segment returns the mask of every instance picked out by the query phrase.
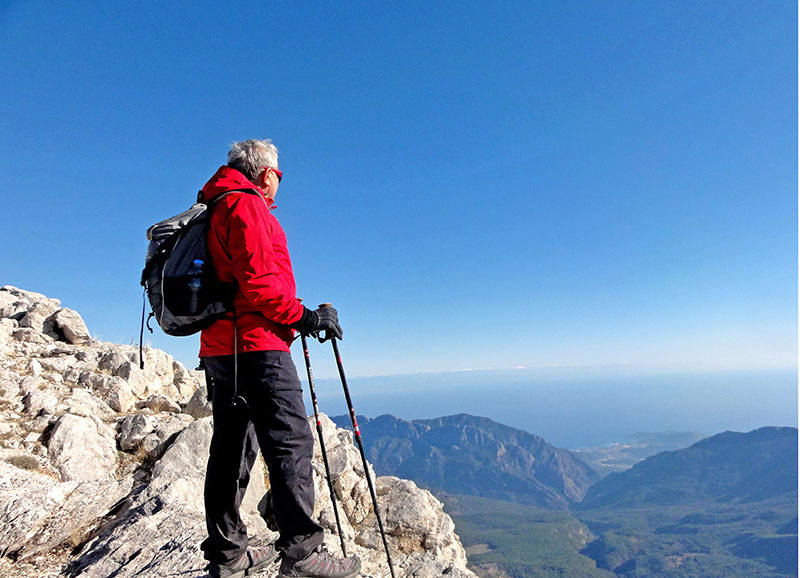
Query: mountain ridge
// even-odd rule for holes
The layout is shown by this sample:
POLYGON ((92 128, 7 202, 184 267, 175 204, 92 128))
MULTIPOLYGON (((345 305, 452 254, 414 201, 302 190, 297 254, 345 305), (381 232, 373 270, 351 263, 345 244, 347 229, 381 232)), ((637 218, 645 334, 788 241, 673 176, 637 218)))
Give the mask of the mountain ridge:
POLYGON ((577 509, 633 507, 643 505, 667 505, 712 499, 719 501, 759 501, 797 489, 798 470, 796 460, 786 460, 786 455, 797 456, 797 428, 773 426, 768 426, 747 432, 726 431, 704 439, 684 449, 661 452, 635 465, 627 471, 611 474, 591 487, 577 509))
MULTIPOLYGON (((599 478, 599 474, 568 450, 557 448, 537 435, 493 421, 489 418, 460 413, 431 419, 404 420, 386 413, 375 418, 357 417, 364 436, 365 451, 379 473, 410 477, 424 486, 448 492, 502 499, 553 509, 564 509, 582 499, 587 488, 599 478)), ((337 416, 332 419, 341 427, 349 423, 349 416, 337 416)))
POLYGON ((722 432, 680 450, 663 452, 648 458, 626 471, 609 475, 589 489, 583 502, 573 507, 572 512, 598 537, 580 552, 595 560, 598 566, 626 578, 646 578, 657 576, 681 578, 787 577, 797 575, 798 429, 793 427, 766 426, 747 432, 722 432))

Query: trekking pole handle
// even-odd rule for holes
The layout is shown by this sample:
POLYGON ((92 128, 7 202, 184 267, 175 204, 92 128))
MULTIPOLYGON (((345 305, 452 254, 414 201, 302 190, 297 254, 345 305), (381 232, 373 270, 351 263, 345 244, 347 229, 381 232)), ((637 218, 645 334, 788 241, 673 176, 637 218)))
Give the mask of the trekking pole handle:
MULTIPOLYGON (((333 342, 336 338, 329 330, 325 330, 325 337, 319 342, 322 342, 329 339, 333 342)), ((317 306, 321 309, 322 308, 333 307, 332 303, 329 303, 325 302, 327 303, 322 303, 317 306)))

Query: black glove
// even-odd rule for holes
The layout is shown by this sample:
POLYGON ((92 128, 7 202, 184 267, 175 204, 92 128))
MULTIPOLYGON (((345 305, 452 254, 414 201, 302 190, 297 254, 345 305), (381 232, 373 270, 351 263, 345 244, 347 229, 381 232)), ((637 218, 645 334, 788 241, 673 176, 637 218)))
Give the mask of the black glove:
POLYGON ((343 333, 338 321, 338 315, 337 311, 334 307, 330 306, 321 307, 314 311, 304 306, 303 316, 299 320, 290 326, 303 334, 310 335, 318 339, 322 342, 335 337, 341 341, 343 333), (324 337, 320 338, 320 331, 325 331, 324 337))

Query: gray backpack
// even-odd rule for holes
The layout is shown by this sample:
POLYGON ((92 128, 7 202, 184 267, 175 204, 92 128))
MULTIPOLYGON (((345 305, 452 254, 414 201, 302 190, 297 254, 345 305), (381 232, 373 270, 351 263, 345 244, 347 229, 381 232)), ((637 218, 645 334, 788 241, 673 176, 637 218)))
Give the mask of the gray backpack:
MULTIPOLYGON (((155 224, 147 230, 148 247, 141 282, 152 310, 147 320, 147 329, 152 332, 148 322, 153 317, 165 333, 174 336, 187 336, 198 332, 231 309, 236 286, 223 284, 218 281, 209 256, 206 237, 210 211, 219 200, 232 193, 260 194, 252 189, 238 189, 223 193, 212 200, 208 205, 198 202, 186 211, 155 224)), ((145 308, 143 304, 142 325, 140 340, 141 345, 145 323, 145 308)))

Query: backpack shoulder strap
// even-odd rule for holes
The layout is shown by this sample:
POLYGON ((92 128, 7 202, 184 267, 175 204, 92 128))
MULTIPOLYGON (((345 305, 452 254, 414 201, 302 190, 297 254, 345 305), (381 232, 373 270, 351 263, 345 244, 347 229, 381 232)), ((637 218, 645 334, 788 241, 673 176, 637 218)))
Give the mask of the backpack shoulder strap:
MULTIPOLYGON (((206 203, 209 208, 215 205, 219 201, 226 196, 233 193, 243 193, 261 196, 259 192, 254 189, 234 189, 220 194, 215 197, 210 201, 206 203)), ((198 194, 198 198, 200 198, 202 194, 201 190, 198 194)), ((197 202, 203 202, 201 199, 197 202)))
MULTIPOLYGON (((235 193, 250 194, 255 195, 264 200, 263 196, 259 192, 254 189, 235 189, 233 190, 227 191, 218 195, 209 201, 206 205, 206 220, 205 218, 206 227, 210 226, 211 211, 222 198, 228 195, 235 193)), ((198 196, 202 195, 202 191, 199 191, 198 196)))

